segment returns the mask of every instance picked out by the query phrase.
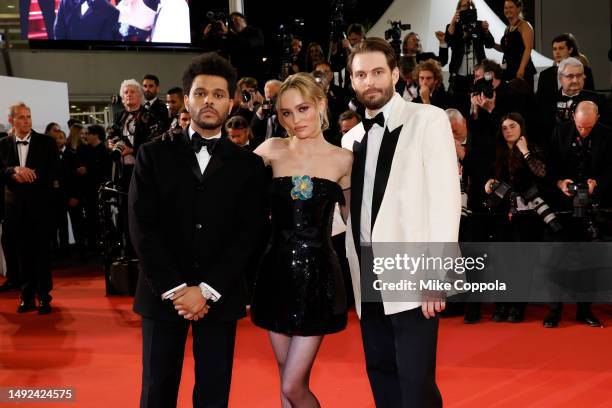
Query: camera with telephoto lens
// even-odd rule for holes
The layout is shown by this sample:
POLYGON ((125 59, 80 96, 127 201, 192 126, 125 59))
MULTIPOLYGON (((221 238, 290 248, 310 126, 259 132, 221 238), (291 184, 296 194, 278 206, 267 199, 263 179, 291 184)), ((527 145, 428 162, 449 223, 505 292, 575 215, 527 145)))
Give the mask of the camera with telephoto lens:
POLYGON ((472 85, 471 94, 476 95, 484 94, 485 97, 489 99, 493 98, 494 94, 494 90, 493 83, 494 76, 493 72, 485 72, 483 77, 478 80, 472 85))
POLYGON ((532 205, 534 210, 542 219, 545 224, 550 227, 553 232, 558 232, 562 229, 562 225, 558 219, 555 213, 539 195, 538 188, 534 185, 529 189, 522 194, 522 196, 526 202, 532 205))
POLYGON ((496 208, 511 192, 511 186, 504 182, 498 181, 494 181, 490 186, 492 191, 487 198, 484 203, 484 205, 487 209, 492 210, 496 208))
POLYGON ((388 20, 388 24, 390 24, 392 28, 387 29, 384 34, 386 40, 390 43, 394 50, 398 59, 401 55, 402 31, 409 30, 412 26, 409 24, 402 24, 401 20, 395 21, 388 20))
POLYGON ((268 118, 272 117, 273 113, 274 101, 274 99, 265 99, 261 105, 264 118, 268 118))

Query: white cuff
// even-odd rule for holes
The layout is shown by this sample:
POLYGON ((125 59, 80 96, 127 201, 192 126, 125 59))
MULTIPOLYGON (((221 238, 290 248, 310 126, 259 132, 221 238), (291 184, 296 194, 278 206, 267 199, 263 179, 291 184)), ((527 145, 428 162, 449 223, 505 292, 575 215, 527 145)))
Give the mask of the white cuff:
POLYGON ((176 291, 177 291, 187 286, 186 282, 174 288, 167 291, 161 295, 162 299, 163 300, 172 299, 176 291))
POLYGON ((202 295, 208 300, 213 301, 211 302, 216 302, 220 299, 221 295, 220 293, 215 290, 215 289, 203 282, 202 281, 199 285, 199 286, 202 292, 202 295))

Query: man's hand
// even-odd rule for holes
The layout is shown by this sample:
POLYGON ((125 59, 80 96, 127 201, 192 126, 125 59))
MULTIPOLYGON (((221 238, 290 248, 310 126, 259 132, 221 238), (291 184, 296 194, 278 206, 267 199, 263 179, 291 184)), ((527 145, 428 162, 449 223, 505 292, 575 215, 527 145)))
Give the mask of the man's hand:
POLYGON ((485 184, 485 188, 484 186, 485 191, 487 194, 491 194, 492 193, 492 189, 491 185, 497 181, 494 179, 489 179, 485 184))
POLYGON ((440 43, 445 43, 445 33, 441 31, 436 31, 435 34, 436 37, 440 43))
POLYGON ((125 145, 121 152, 121 156, 133 155, 134 153, 134 149, 125 145))
POLYGON ((436 312, 438 313, 442 312, 445 308, 446 302, 440 300, 438 301, 428 301, 422 302, 422 311, 425 318, 428 319, 436 316, 436 312))
POLYGON ((424 104, 430 104, 430 93, 431 93, 430 89, 426 86, 421 86, 420 89, 419 93, 424 104))
POLYGON ((496 93, 494 92, 492 98, 488 98, 483 94, 485 93, 481 93, 477 95, 473 95, 471 99, 473 104, 475 104, 482 108, 490 113, 495 109, 496 97, 496 93))
POLYGON ((594 191, 597 186, 597 184, 596 180, 592 179, 588 179, 587 182, 589 191, 588 189, 589 196, 590 195, 592 195, 594 191))
POLYGON ((189 286, 178 291, 174 294, 173 301, 174 306, 180 316, 182 316, 188 320, 197 320, 196 317, 199 318, 203 317, 208 311, 205 298, 203 296, 199 286, 189 286), (203 310, 205 314, 202 314, 203 310))
POLYGON ((14 180, 21 184, 28 183, 32 183, 37 179, 36 175, 35 170, 25 167, 18 166, 14 168, 15 173, 13 175, 14 180))
POLYGON ((569 179, 563 179, 565 180, 560 180, 557 182, 557 186, 566 196, 571 197, 572 197, 572 195, 569 191, 568 188, 568 184, 573 183, 573 180, 569 179))
POLYGON ((84 176, 87 172, 87 170, 85 166, 81 166, 76 169, 77 174, 81 176, 84 176))
POLYGON ((74 208, 75 207, 79 204, 79 200, 75 198, 70 198, 68 201, 68 205, 70 208, 74 208))
POLYGON ((485 20, 483 21, 482 22, 482 26, 483 30, 485 33, 489 31, 489 23, 485 20))

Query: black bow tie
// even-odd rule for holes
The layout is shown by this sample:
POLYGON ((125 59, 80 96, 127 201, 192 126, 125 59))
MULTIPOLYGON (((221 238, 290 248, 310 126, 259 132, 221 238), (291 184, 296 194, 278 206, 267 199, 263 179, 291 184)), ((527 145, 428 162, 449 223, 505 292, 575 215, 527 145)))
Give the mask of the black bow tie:
POLYGON ((365 118, 363 120, 363 125, 366 132, 367 132, 371 129, 374 124, 378 124, 380 127, 384 127, 384 116, 382 112, 379 112, 375 117, 371 119, 365 118))
POLYGON ((18 145, 22 145, 27 146, 29 143, 29 141, 25 140, 21 141, 17 141, 16 144, 18 145))
POLYGON ((194 133, 191 140, 191 144, 193 149, 198 154, 204 146, 208 152, 211 156, 216 145, 220 138, 209 139, 203 138, 198 134, 194 133))

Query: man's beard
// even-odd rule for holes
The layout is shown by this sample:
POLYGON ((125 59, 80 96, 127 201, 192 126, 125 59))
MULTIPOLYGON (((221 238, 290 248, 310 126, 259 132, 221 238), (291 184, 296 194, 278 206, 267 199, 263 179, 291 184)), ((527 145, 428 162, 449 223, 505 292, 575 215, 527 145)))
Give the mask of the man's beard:
MULTIPOLYGON (((199 127, 206 130, 213 130, 217 129, 221 127, 225 121, 226 117, 222 117, 217 111, 217 118, 214 122, 208 121, 203 121, 200 117, 200 112, 197 113, 199 114, 192 117, 192 121, 199 127)), ((208 109, 206 107, 200 110, 208 109)))
POLYGON ((151 92, 147 91, 145 91, 144 94, 146 100, 148 101, 154 98, 156 95, 151 92))
POLYGON ((357 99, 369 110, 377 110, 383 107, 393 96, 395 91, 393 86, 386 88, 374 88, 374 87, 367 89, 364 93, 356 92, 357 99), (374 99, 370 99, 365 97, 365 93, 372 90, 376 90, 382 93, 374 99))

